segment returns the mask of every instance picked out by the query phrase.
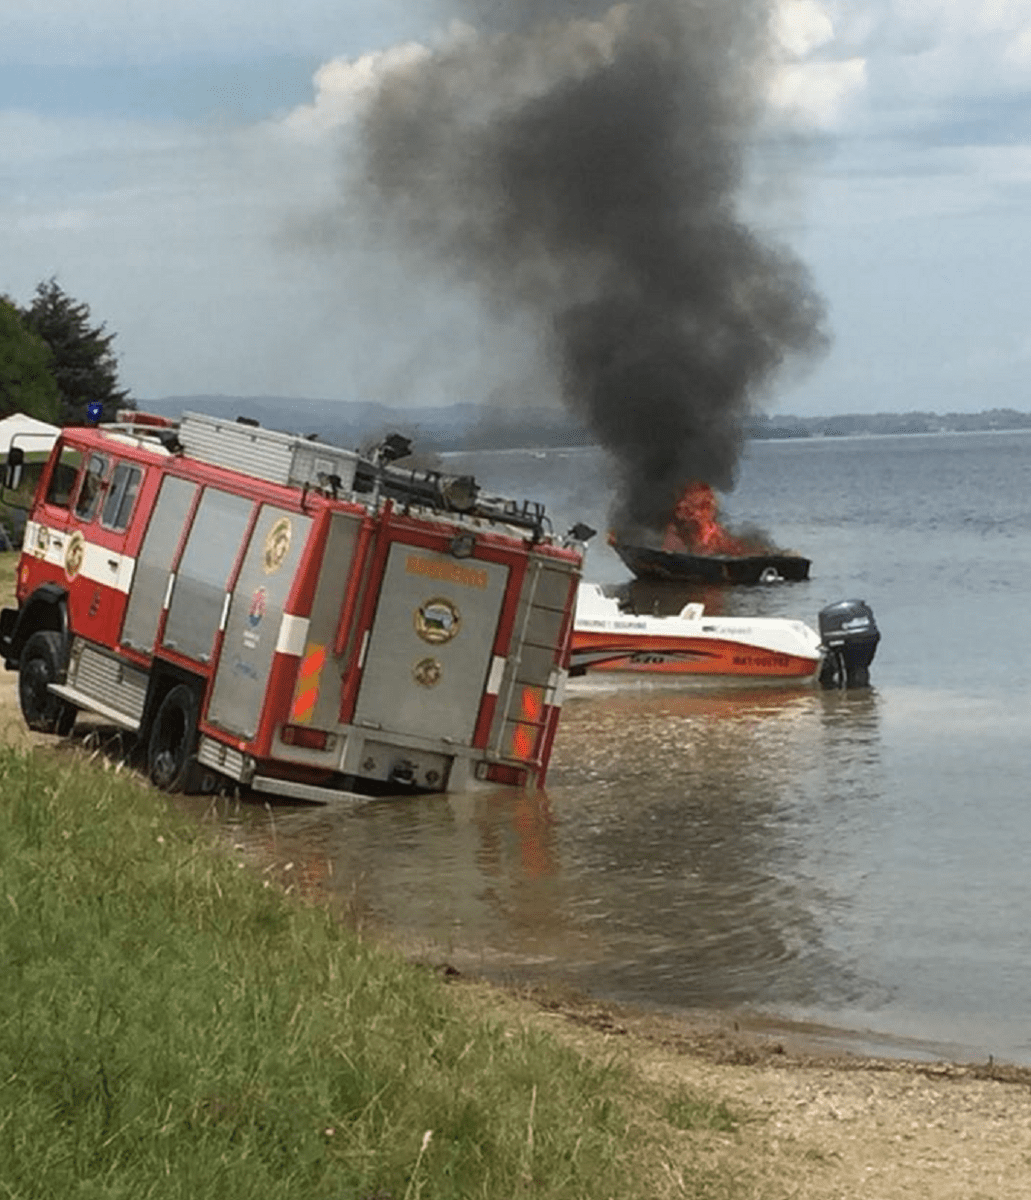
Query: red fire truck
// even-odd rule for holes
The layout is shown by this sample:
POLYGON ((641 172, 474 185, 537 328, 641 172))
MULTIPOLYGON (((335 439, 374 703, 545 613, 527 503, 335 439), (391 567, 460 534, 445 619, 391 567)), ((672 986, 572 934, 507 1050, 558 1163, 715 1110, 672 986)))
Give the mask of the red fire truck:
MULTIPOLYGON (((175 422, 134 412, 111 425, 64 429, 43 472, 27 521, 17 578, 17 607, 0 613, 0 649, 8 669, 18 670, 21 708, 30 728, 67 734, 81 710, 136 734, 152 782, 169 791, 207 791, 229 780, 258 791, 303 800, 542 783, 559 717, 586 528, 555 537, 539 504, 485 497, 471 477, 401 470, 408 441, 394 435, 368 456, 303 437, 190 412, 175 422)), ((17 450, 8 462, 8 485, 18 483, 17 450)))

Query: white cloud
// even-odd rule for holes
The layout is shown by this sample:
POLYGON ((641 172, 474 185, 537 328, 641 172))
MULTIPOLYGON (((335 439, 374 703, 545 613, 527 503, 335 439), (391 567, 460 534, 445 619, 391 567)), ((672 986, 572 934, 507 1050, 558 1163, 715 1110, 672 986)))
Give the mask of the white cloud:
MULTIPOLYGON (((769 101, 781 119, 808 128, 831 129, 840 123, 849 101, 864 90, 868 82, 864 58, 834 56, 835 27, 826 5, 816 0, 781 0, 774 15, 773 30, 780 53, 769 84, 769 101)), ((313 141, 350 122, 386 77, 397 78, 436 52, 448 53, 477 39, 476 31, 461 22, 453 22, 444 37, 434 44, 410 42, 351 58, 340 56, 325 62, 316 73, 314 102, 296 108, 283 123, 293 134, 313 141)), ((543 80, 581 71, 609 58, 630 10, 626 4, 616 4, 598 21, 571 21, 560 38, 553 26, 513 48, 526 58, 517 77, 524 94, 530 94, 543 80)), ((485 54, 483 61, 490 65, 491 57, 485 54)))
POLYGON ((816 0, 781 0, 773 14, 772 30, 779 52, 780 63, 774 71, 769 88, 769 102, 782 119, 801 128, 831 130, 840 127, 851 101, 865 90, 867 83, 866 61, 863 57, 845 54, 837 47, 835 25, 828 6, 816 0))
POLYGON ((370 98, 385 76, 397 74, 429 57, 430 48, 419 43, 409 42, 386 50, 363 55, 355 59, 335 58, 322 65, 314 76, 315 97, 312 104, 300 106, 292 111, 284 120, 285 129, 303 138, 315 139, 347 123, 370 98))
POLYGON ((777 70, 770 87, 770 102, 784 117, 803 127, 831 130, 838 128, 850 102, 867 88, 866 60, 860 57, 841 61, 802 63, 783 66, 777 70))
POLYGON ((549 25, 507 39, 504 51, 497 56, 505 62, 505 70, 499 73, 494 53, 463 55, 481 37, 475 29, 461 21, 452 21, 441 35, 425 42, 412 41, 355 57, 339 56, 324 63, 314 76, 316 94, 312 104, 298 107, 285 118, 284 126, 294 134, 312 140, 348 123, 372 97, 385 78, 401 81, 405 73, 435 54, 452 57, 456 78, 478 77, 475 91, 488 96, 494 88, 494 104, 515 103, 552 85, 556 79, 585 73, 612 57, 616 40, 628 17, 629 5, 616 3, 599 20, 573 20, 560 27, 549 25))
POLYGON ((829 12, 815 0, 782 0, 774 14, 773 26, 775 36, 785 51, 797 57, 805 55, 830 41, 834 35, 834 27, 829 12))

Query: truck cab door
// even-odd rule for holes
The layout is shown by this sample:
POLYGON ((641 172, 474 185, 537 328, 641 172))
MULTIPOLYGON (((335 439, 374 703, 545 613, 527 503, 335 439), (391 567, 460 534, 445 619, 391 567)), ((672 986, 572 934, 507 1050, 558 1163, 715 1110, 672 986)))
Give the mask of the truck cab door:
POLYGON ((124 555, 127 530, 143 478, 143 467, 94 450, 85 453, 73 445, 63 445, 52 470, 45 495, 26 534, 25 552, 45 566, 42 572, 67 589, 70 624, 76 634, 113 647, 120 627, 132 574, 132 560, 124 555))

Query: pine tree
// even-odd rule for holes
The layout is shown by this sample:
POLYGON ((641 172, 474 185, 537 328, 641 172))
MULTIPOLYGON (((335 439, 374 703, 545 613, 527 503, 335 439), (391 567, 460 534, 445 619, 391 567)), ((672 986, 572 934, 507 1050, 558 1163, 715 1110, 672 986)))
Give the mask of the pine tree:
POLYGON ((29 330, 17 308, 10 300, 0 295, 0 419, 16 412, 22 412, 41 420, 55 423, 60 411, 60 397, 57 385, 50 369, 50 354, 47 346, 40 337, 29 330))
POLYGON ((111 347, 116 335, 107 333, 105 324, 91 326, 89 305, 69 298, 53 277, 38 285, 32 304, 23 312, 26 325, 43 339, 51 351, 51 370, 60 394, 59 422, 63 425, 80 425, 88 422, 88 405, 94 401, 102 404, 106 416, 112 417, 118 407, 134 407, 127 391, 118 387, 117 362, 111 347))

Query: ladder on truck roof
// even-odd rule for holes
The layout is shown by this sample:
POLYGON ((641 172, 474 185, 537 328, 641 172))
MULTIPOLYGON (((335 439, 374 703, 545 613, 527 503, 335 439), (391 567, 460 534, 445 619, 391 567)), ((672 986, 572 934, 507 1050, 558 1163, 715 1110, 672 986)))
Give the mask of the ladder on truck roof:
POLYGON ((253 477, 290 487, 331 487, 344 492, 352 491, 359 456, 356 452, 329 445, 304 436, 266 429, 247 420, 229 420, 185 411, 179 426, 178 437, 186 455, 207 463, 238 471, 253 477))
POLYGON ((409 440, 394 434, 368 456, 323 442, 314 435, 307 436, 266 429, 250 418, 222 418, 186 411, 179 421, 126 411, 119 413, 118 430, 156 439, 171 449, 171 444, 191 458, 281 485, 329 491, 335 497, 349 494, 366 501, 370 494, 452 515, 462 515, 531 531, 534 542, 543 538, 548 521, 543 504, 530 501, 517 502, 503 497, 484 497, 473 476, 453 476, 434 470, 415 471, 394 466, 395 459, 408 455, 409 440))
POLYGON ((314 435, 307 436, 267 429, 250 418, 227 419, 186 411, 177 419, 129 410, 119 410, 116 422, 99 428, 116 436, 122 434, 157 443, 173 453, 182 453, 200 462, 236 471, 251 477, 290 487, 328 488, 346 493, 354 490, 356 468, 362 457, 357 452, 323 443, 314 435))

